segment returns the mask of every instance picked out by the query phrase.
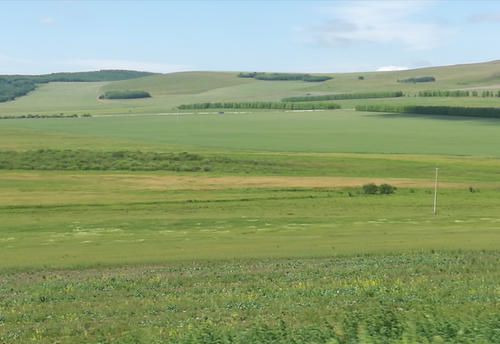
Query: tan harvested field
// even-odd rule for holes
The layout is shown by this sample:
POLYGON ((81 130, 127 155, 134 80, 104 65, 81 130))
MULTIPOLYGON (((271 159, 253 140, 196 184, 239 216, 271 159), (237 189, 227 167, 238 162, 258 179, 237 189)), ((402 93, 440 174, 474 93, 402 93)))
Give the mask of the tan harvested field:
MULTIPOLYGON (((262 188, 285 188, 326 189, 357 188, 368 183, 382 184, 386 183, 402 188, 433 188, 433 181, 428 179, 408 178, 331 177, 275 176, 222 176, 180 175, 145 173, 79 173, 69 172, 60 174, 51 172, 10 171, 0 173, 1 192, 0 197, 0 205, 72 203, 77 203, 121 201, 140 201, 176 199, 176 195, 160 193, 163 191, 181 191, 198 190, 203 191, 230 190, 262 188), (148 192, 158 192, 153 194, 148 192)), ((468 183, 452 182, 441 182, 440 188, 468 188, 468 183)), ((486 183, 474 184, 483 187, 486 183)))

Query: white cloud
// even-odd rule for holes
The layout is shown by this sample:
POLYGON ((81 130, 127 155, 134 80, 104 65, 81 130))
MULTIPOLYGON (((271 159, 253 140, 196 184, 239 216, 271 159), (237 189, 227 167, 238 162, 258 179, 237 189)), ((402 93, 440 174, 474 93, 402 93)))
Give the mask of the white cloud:
POLYGON ((409 50, 421 50, 430 49, 439 45, 453 31, 440 23, 418 20, 417 15, 427 6, 429 2, 415 1, 353 1, 339 7, 329 9, 332 18, 326 23, 309 30, 309 34, 312 34, 313 40, 325 44, 330 45, 364 43, 397 43, 402 44, 409 50))
POLYGON ((54 19, 50 17, 43 17, 39 19, 39 23, 44 24, 50 24, 54 23, 54 19))
POLYGON ((394 71, 399 71, 408 70, 409 68, 405 66, 398 66, 390 65, 388 66, 383 66, 379 68, 376 70, 377 72, 394 71))
POLYGON ((60 61, 60 64, 65 65, 72 69, 87 70, 114 69, 121 69, 145 71, 162 73, 166 73, 182 71, 193 70, 191 66, 175 64, 131 60, 109 59, 71 59, 69 60, 60 61))

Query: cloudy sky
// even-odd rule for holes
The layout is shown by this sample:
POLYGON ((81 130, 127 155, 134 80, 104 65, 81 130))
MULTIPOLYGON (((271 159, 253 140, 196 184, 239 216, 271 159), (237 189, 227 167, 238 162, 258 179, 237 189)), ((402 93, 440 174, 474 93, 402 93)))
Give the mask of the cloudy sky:
POLYGON ((500 59, 500 1, 238 1, 69 1, 15 1, 1 0, 0 5, 0 74, 28 74, 105 69, 130 69, 163 72, 191 70, 228 70, 298 72, 340 72, 403 69, 500 59))

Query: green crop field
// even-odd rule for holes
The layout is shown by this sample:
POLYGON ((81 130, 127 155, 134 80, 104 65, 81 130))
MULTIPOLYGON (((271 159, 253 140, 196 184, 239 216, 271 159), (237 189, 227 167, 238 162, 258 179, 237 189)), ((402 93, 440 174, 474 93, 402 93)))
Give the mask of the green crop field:
POLYGON ((499 89, 498 61, 488 63, 383 73, 327 74, 333 78, 324 82, 272 81, 238 78, 236 72, 199 72, 177 73, 110 82, 50 82, 13 101, 0 103, 0 115, 55 114, 88 114, 92 117, 0 119, 0 343, 496 343, 500 342, 500 196, 500 120, 469 117, 354 112, 355 104, 484 106, 499 107, 500 97, 417 97, 417 90, 475 88, 499 89), (283 97, 377 91, 404 91, 406 96, 395 98, 338 100, 341 110, 299 111, 239 109, 176 110, 178 105, 205 102, 280 101, 283 97), (152 99, 98 100, 105 91, 139 90, 151 93, 152 99), (365 194, 362 186, 371 183, 396 186, 394 194, 365 194), (400 83, 396 80, 428 75, 437 78, 434 83, 400 83), (435 168, 439 168, 438 213, 433 214, 435 168))

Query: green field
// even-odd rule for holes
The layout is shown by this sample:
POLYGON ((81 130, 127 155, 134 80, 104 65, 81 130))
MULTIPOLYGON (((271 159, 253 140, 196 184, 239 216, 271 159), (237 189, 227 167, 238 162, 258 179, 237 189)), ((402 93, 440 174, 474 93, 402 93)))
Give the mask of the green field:
POLYGON ((92 114, 90 118, 0 119, 0 342, 90 343, 500 343, 500 264, 500 120, 490 119, 357 112, 351 109, 358 104, 499 106, 500 98, 463 97, 457 98, 408 96, 388 99, 360 99, 339 101, 341 110, 295 112, 274 110, 176 111, 176 105, 220 101, 277 101, 286 96, 386 90, 413 92, 423 89, 449 89, 496 86, 500 62, 399 72, 331 74, 334 79, 319 83, 296 81, 263 81, 236 77, 237 73, 194 72, 159 75, 117 82, 49 83, 12 102, 0 103, 0 114, 92 114), (151 93, 151 99, 99 101, 98 96, 107 90, 140 89, 151 93), (362 185, 372 183, 397 186, 394 195, 364 195, 362 185), (395 80, 422 75, 436 76, 436 83, 402 84, 395 80), (439 167, 438 213, 433 215, 434 168, 439 167))

